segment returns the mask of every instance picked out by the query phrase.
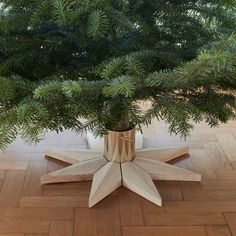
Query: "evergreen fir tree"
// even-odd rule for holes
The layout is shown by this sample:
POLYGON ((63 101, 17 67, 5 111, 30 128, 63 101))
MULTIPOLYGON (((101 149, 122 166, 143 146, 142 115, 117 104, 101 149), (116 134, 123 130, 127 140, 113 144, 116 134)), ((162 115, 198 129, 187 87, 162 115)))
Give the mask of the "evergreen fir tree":
POLYGON ((165 120, 170 126, 170 132, 184 136, 188 135, 192 127, 192 121, 198 122, 205 120, 209 125, 214 126, 231 119, 235 119, 236 63, 236 36, 234 32, 236 25, 235 1, 211 0, 171 0, 167 1, 131 0, 110 1, 106 0, 46 0, 20 1, 4 0, 1 5, 0 30, 0 148, 4 148, 15 139, 18 133, 27 140, 38 142, 44 130, 54 130, 58 132, 69 129, 79 132, 90 128, 98 134, 102 134, 107 130, 123 131, 141 124, 149 124, 153 118, 165 120), (152 107, 145 112, 140 109, 137 102, 141 100, 151 101, 152 107))

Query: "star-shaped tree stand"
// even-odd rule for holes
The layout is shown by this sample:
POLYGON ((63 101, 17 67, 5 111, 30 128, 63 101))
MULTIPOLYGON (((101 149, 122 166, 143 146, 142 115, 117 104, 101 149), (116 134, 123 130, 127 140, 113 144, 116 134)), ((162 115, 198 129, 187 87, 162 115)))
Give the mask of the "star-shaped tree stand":
POLYGON ((165 163, 184 155, 189 154, 189 151, 187 147, 182 148, 160 149, 145 149, 136 151, 135 158, 131 161, 120 163, 112 161, 108 161, 101 152, 89 150, 47 150, 44 155, 72 164, 71 166, 62 169, 45 175, 41 177, 41 183, 43 184, 65 182, 71 182, 93 180, 89 200, 89 207, 93 206, 118 188, 122 185, 146 199, 161 207, 162 205, 162 199, 152 180, 165 180, 188 181, 201 181, 201 175, 197 173, 165 163))

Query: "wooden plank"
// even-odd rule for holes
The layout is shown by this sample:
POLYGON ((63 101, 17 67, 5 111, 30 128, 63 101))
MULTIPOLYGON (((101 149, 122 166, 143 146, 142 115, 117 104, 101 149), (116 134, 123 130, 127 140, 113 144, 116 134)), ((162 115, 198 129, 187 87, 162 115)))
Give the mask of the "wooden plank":
POLYGON ((7 234, 3 233, 5 234, 0 234, 0 236, 25 236, 25 234, 7 234))
POLYGON ((236 179, 236 170, 216 170, 216 173, 219 179, 236 179))
POLYGON ((97 207, 97 232, 98 236, 113 236, 113 235, 117 236, 121 236, 121 226, 119 214, 119 205, 118 198, 116 197, 109 196, 98 204, 97 207))
POLYGON ((179 183, 175 181, 158 181, 159 191, 162 197, 163 201, 179 201, 183 200, 182 192, 181 191, 179 185, 179 183))
POLYGON ((9 161, 1 160, 0 163, 0 171, 9 170, 26 170, 28 166, 28 162, 22 161, 11 161, 13 160, 9 161))
POLYGON ((118 163, 112 162, 108 162, 105 166, 98 170, 94 175, 90 194, 89 199, 89 207, 92 207, 111 193, 121 186, 121 175, 120 164, 118 163))
POLYGON ((189 151, 189 148, 187 147, 181 147, 179 148, 170 148, 166 149, 162 148, 155 149, 157 148, 145 149, 144 149, 136 151, 136 155, 140 157, 156 160, 163 162, 168 162, 172 160, 180 157, 184 155, 188 155, 189 151))
POLYGON ((46 220, 39 220, 31 221, 33 220, 29 220, 25 221, 0 221, 0 233, 10 233, 8 234, 15 233, 47 233, 49 230, 49 224, 50 222, 46 220))
POLYGON ((0 193, 2 188, 2 187, 5 177, 6 171, 0 171, 0 193))
POLYGON ((46 196, 80 196, 84 195, 89 196, 90 191, 92 182, 90 181, 84 181, 82 182, 65 183, 57 184, 44 185, 43 188, 43 195, 46 196))
POLYGON ((52 158, 66 162, 71 164, 75 164, 82 161, 85 161, 93 159, 100 158, 104 155, 102 154, 104 153, 96 151, 87 149, 82 150, 78 149, 48 149, 46 150, 45 151, 45 156, 48 156, 52 158))
POLYGON ((0 195, 0 207, 17 207, 18 205, 21 194, 21 192, 24 182, 25 175, 26 171, 24 170, 9 170, 11 171, 7 171, 2 188, 0 195))
POLYGON ((229 228, 226 226, 206 226, 207 236, 231 236, 231 234, 229 228))
POLYGON ((202 179, 204 180, 213 179, 217 179, 217 177, 211 162, 208 157, 206 151, 198 149, 196 149, 190 151, 190 157, 193 164, 195 170, 202 175, 202 179))
POLYGON ((50 227, 49 236, 73 236, 73 221, 52 221, 50 225, 50 227))
POLYGON ((98 221, 97 214, 97 209, 95 208, 90 209, 84 208, 76 208, 75 211, 74 230, 74 236, 80 236, 78 235, 85 236, 97 236, 97 225, 98 221))
POLYGON ((188 188, 190 189, 185 188, 187 189, 182 189, 184 200, 201 201, 208 201, 213 200, 211 201, 220 200, 236 200, 236 191, 235 189, 231 190, 230 188, 230 190, 224 191, 216 189, 212 190, 200 189, 194 189, 188 188))
MULTIPOLYGON (((41 233, 37 234, 31 233, 26 233, 28 234, 24 234, 24 236, 48 236, 48 233, 41 233)), ((0 236, 1 236, 1 235, 0 234, 0 236)))
POLYGON ((236 211, 236 201, 231 200, 227 201, 222 200, 220 201, 169 201, 165 202, 165 212, 171 214, 175 213, 182 214, 186 214, 193 213, 191 214, 198 213, 214 213, 232 212, 236 211))
POLYGON ((141 203, 143 214, 163 214, 165 213, 165 209, 164 207, 160 207, 143 198, 141 198, 141 203))
POLYGON ((24 196, 22 197, 21 197, 19 206, 22 207, 87 207, 88 205, 88 196, 49 196, 51 197, 45 196, 38 196, 40 197, 34 196, 24 196))
POLYGON ((208 157, 214 169, 215 170, 219 170, 223 169, 227 170, 232 169, 232 166, 229 160, 225 154, 222 148, 219 144, 219 142, 208 142, 203 144, 208 157))
POLYGON ((236 189, 236 177, 235 179, 231 178, 233 179, 224 179, 214 180, 202 181, 201 183, 201 187, 202 189, 211 190, 215 190, 215 189, 219 190, 219 189, 221 190, 236 189))
POLYGON ((228 134, 217 134, 216 136, 223 149, 227 156, 230 161, 236 161, 236 141, 233 136, 234 135, 228 134))
POLYGON ((236 236, 236 213, 224 213, 225 218, 228 224, 230 230, 233 236, 236 236))
POLYGON ((141 204, 141 200, 139 196, 136 194, 128 190, 123 187, 122 186, 119 190, 119 197, 120 213, 121 225, 124 226, 142 226, 144 225, 142 208, 141 204))
POLYGON ((121 168, 122 166, 123 186, 124 186, 134 192, 148 200, 159 206, 162 206, 162 201, 161 197, 154 184, 151 177, 144 169, 133 163, 129 162, 124 162, 126 163, 122 163, 121 168))
POLYGON ((179 214, 177 217, 176 214, 144 214, 145 224, 146 225, 150 226, 154 225, 159 226, 165 225, 163 226, 174 225, 186 226, 197 225, 225 225, 226 223, 222 213, 196 213, 192 214, 191 213, 187 214, 179 214))
MULTIPOLYGON (((5 234, 0 234, 0 236, 25 236, 25 234, 7 234, 3 233, 5 234)), ((28 236, 28 235, 27 234, 27 236, 28 236)), ((36 234, 36 236, 37 236, 37 235, 36 234)))
POLYGON ((146 170, 151 176, 153 180, 168 180, 189 181, 200 181, 201 179, 201 175, 197 173, 181 168, 165 163, 155 160, 143 158, 141 158, 137 156, 133 161, 133 163, 146 170))
POLYGON ((37 208, 33 207, 35 208, 0 208, 0 220, 16 221, 19 220, 68 220, 72 220, 74 217, 74 209, 72 208, 44 208, 37 208))
POLYGON ((29 165, 27 170, 25 179, 22 191, 22 195, 27 196, 35 196, 42 195, 43 187, 40 182, 40 177, 46 173, 47 164, 44 162, 29 162, 29 165))
POLYGON ((53 172, 45 175, 41 176, 41 183, 44 184, 52 183, 69 182, 83 181, 88 180, 92 180, 95 172, 102 167, 107 163, 106 159, 102 157, 103 158, 94 159, 77 163, 62 169, 53 172))
POLYGON ((147 226, 143 227, 124 227, 123 230, 123 236, 171 236, 197 236, 207 236, 205 229, 203 226, 159 226, 154 227, 150 226, 147 226))

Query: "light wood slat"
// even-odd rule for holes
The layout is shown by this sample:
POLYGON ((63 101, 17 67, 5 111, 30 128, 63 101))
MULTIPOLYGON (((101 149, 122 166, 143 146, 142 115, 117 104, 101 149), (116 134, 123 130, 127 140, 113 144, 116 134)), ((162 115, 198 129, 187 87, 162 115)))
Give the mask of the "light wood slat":
POLYGON ((6 161, 0 160, 0 171, 7 170, 26 170, 28 166, 28 162, 22 161, 6 161))
POLYGON ((11 171, 7 171, 2 188, 0 195, 0 207, 17 207, 18 205, 21 194, 21 192, 24 182, 25 175, 26 171, 24 170, 9 170, 11 171))
POLYGON ((167 162, 177 158, 184 155, 188 155, 189 151, 189 148, 187 147, 182 147, 178 148, 167 148, 165 149, 161 148, 155 149, 157 148, 138 150, 140 151, 136 151, 136 155, 140 157, 156 160, 164 162, 167 162))
POLYGON ((72 208, 39 208, 33 207, 35 208, 0 208, 0 220, 16 221, 19 220, 59 220, 72 220, 74 217, 74 209, 72 208))
POLYGON ((206 151, 198 149, 195 149, 190 151, 190 157, 193 164, 193 166, 197 173, 199 173, 202 175, 202 179, 205 180, 213 179, 217 179, 217 177, 211 162, 208 157, 206 151))
POLYGON ((52 221, 50 225, 50 227, 49 236, 73 236, 73 221, 52 221))
POLYGON ((162 199, 153 182, 150 175, 142 168, 135 164, 130 162, 124 162, 126 163, 122 163, 121 168, 122 166, 123 186, 124 186, 134 192, 159 206, 162 206, 162 199))
POLYGON ((226 156, 220 144, 219 146, 219 142, 208 142, 203 144, 209 160, 210 160, 212 167, 213 165, 214 170, 219 170, 223 169, 227 170, 232 169, 232 166, 229 160, 226 156))
POLYGON ((236 212, 234 213, 224 213, 224 215, 228 224, 230 230, 233 236, 236 236, 236 212))
POLYGON ((123 236, 171 236, 207 236, 205 229, 203 226, 159 226, 161 227, 155 226, 146 226, 144 227, 124 227, 123 230, 123 236))
POLYGON ((25 179, 23 187, 22 192, 21 194, 25 196, 33 196, 42 195, 43 188, 40 182, 40 177, 46 173, 46 170, 47 166, 46 162, 30 162, 27 170, 25 179))
POLYGON ((94 173, 106 164, 108 162, 103 158, 96 158, 98 159, 87 160, 89 161, 84 161, 56 171, 48 174, 41 177, 41 183, 44 184, 51 183, 70 182, 83 181, 88 180, 92 180, 94 173))
POLYGON ((168 164, 155 160, 137 157, 133 160, 133 163, 146 170, 151 176, 153 180, 168 180, 189 181, 200 181, 201 179, 201 175, 197 173, 187 170, 168 164))
POLYGON ((235 181, 236 177, 236 170, 216 170, 216 173, 219 179, 234 179, 235 181))
POLYGON ((149 226, 154 225, 158 226, 165 225, 180 225, 184 226, 191 225, 225 225, 226 223, 222 213, 205 213, 201 214, 193 213, 194 214, 188 213, 190 214, 180 214, 177 216, 174 214, 144 214, 145 224, 149 226))
POLYGON ((121 236, 121 225, 119 213, 119 205, 118 198, 109 196, 108 197, 99 203, 97 209, 97 235, 100 236, 113 236, 113 235, 117 236, 121 236))
POLYGON ((19 206, 22 207, 87 207, 88 205, 88 196, 67 196, 69 197, 63 196, 49 196, 51 197, 45 196, 38 196, 40 197, 34 196, 25 196, 21 197, 19 206))
POLYGON ((220 200, 222 201, 169 201, 165 202, 165 212, 168 213, 188 214, 201 213, 214 213, 232 212, 236 211, 236 201, 232 200, 226 201, 220 200))
POLYGON ((206 228, 207 236, 232 236, 228 227, 226 226, 206 226, 206 228))
POLYGON ((100 169, 95 173, 93 178, 91 190, 89 198, 89 207, 93 206, 121 186, 121 175, 120 164, 118 163, 112 162, 108 162, 105 166, 100 169))
POLYGON ((179 201, 183 200, 182 192, 181 191, 179 185, 179 183, 175 181, 158 181, 158 189, 162 197, 163 201, 179 201))
POLYGON ((220 143, 229 160, 232 161, 236 161, 236 141, 233 136, 234 135, 228 134, 217 134, 216 136, 220 143))
POLYGON ((143 226, 144 224, 142 208, 141 201, 141 197, 134 193, 130 191, 129 191, 123 187, 119 189, 119 196, 120 214, 121 222, 122 226, 143 226))
POLYGON ((90 209, 84 208, 79 208, 75 209, 74 231, 74 236, 97 236, 97 227, 98 222, 97 213, 97 209, 95 208, 90 209))
POLYGON ((101 158, 103 155, 104 154, 100 152, 87 149, 81 150, 77 149, 73 150, 63 149, 47 149, 45 152, 45 156, 48 156, 52 158, 56 158, 57 159, 71 164, 75 164, 82 161, 86 161, 92 159, 101 158))
POLYGON ((29 220, 25 221, 0 221, 0 233, 10 233, 8 234, 15 233, 47 233, 49 230, 49 224, 50 222, 46 220, 37 220, 35 221, 29 220))
POLYGON ((197 189, 185 188, 187 189, 182 189, 184 200, 199 201, 207 201, 214 200, 212 201, 219 200, 236 200, 236 189, 232 190, 232 189, 225 191, 216 189, 212 190, 201 189, 197 189))

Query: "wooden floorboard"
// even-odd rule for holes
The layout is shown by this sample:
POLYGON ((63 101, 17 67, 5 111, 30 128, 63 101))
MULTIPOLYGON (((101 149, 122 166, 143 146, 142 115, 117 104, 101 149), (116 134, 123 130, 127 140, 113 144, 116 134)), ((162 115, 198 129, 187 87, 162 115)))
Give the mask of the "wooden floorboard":
POLYGON ((58 135, 51 133, 46 135, 46 139, 36 147, 25 145, 19 139, 4 152, 0 152, 0 236, 236 236, 236 121, 231 122, 212 129, 203 123, 196 125, 191 137, 184 141, 175 136, 170 136, 167 132, 167 126, 161 122, 155 122, 148 128, 144 127, 144 143, 147 148, 190 145, 190 158, 184 157, 170 163, 174 165, 201 173, 203 178, 202 183, 170 181, 155 181, 155 184, 163 199, 163 208, 159 207, 144 199, 123 187, 120 188, 90 210, 88 206, 88 200, 91 187, 91 181, 70 183, 41 185, 40 177, 45 174, 69 165, 43 156, 44 149, 52 147, 65 148, 87 147, 85 137, 76 136, 68 132, 58 135))

